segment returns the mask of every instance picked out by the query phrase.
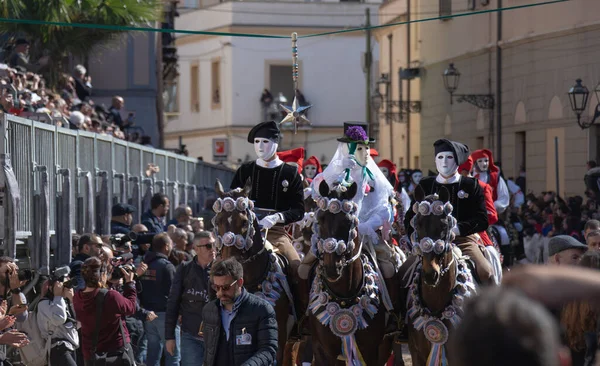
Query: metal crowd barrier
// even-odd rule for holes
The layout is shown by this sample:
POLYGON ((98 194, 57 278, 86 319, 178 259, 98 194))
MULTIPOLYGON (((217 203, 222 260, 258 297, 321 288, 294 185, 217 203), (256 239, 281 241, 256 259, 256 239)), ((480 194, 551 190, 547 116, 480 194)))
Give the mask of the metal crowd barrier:
POLYGON ((0 206, 0 226, 1 251, 7 255, 17 258, 17 240, 25 242, 32 268, 50 268, 50 248, 54 254, 53 266, 70 263, 72 233, 95 232, 99 234, 110 234, 110 208, 114 203, 127 202, 137 208, 133 223, 138 223, 143 212, 149 209, 151 195, 157 192, 165 193, 169 197, 171 208, 167 219, 171 219, 175 208, 182 203, 191 206, 195 215, 201 215, 206 209, 205 202, 214 196, 214 182, 217 177, 227 186, 232 180, 234 171, 223 166, 208 164, 192 158, 98 134, 72 130, 5 114, 1 120, 0 132, 3 137, 0 158, 0 206), (149 177, 144 174, 149 163, 157 165, 161 171, 149 177))

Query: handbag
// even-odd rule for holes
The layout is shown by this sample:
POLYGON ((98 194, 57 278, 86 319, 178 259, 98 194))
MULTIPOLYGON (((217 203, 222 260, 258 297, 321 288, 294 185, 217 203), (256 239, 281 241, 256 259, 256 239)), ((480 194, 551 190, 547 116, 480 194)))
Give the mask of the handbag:
POLYGON ((96 352, 102 316, 102 313, 105 296, 108 291, 107 289, 100 289, 95 299, 96 301, 96 322, 92 340, 92 357, 90 361, 93 366, 135 366, 134 357, 130 343, 126 341, 125 333, 123 328, 122 319, 119 319, 120 332, 125 346, 116 351, 99 353, 96 352))

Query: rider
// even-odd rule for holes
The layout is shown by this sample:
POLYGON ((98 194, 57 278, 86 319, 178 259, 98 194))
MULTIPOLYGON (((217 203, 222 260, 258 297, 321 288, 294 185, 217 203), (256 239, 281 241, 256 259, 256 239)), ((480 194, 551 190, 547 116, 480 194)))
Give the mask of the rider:
POLYGON ((302 175, 304 158, 305 154, 305 151, 303 147, 293 149, 279 152, 277 152, 277 156, 285 163, 289 165, 293 166, 297 168, 299 174, 302 175))
MULTIPOLYGON (((461 250, 463 254, 468 256, 475 264, 477 274, 481 283, 489 284, 493 283, 493 275, 492 268, 485 256, 484 247, 478 244, 479 238, 476 233, 487 230, 488 222, 484 193, 476 179, 462 176, 458 173, 458 167, 468 159, 469 153, 469 147, 461 143, 444 139, 439 139, 434 143, 436 168, 438 172, 438 176, 425 177, 419 183, 425 194, 429 195, 437 193, 441 187, 446 187, 450 194, 450 201, 453 207, 452 215, 456 218, 457 224, 452 230, 456 236, 454 242, 461 250)), ((411 208, 405 216, 405 227, 409 238, 413 230, 410 222, 415 213, 411 208)), ((400 270, 402 278, 416 259, 412 257, 405 262, 400 270)))
POLYGON ((383 174, 394 188, 395 192, 397 192, 396 199, 400 199, 402 203, 404 208, 404 213, 408 210, 410 203, 410 198, 407 192, 404 188, 400 183, 398 179, 397 170, 397 166, 391 161, 387 159, 382 159, 377 165, 383 174))
POLYGON ((502 214, 508 206, 510 201, 510 197, 506 182, 504 180, 500 175, 500 169, 494 164, 492 152, 487 149, 481 149, 473 152, 472 157, 476 163, 473 172, 474 177, 488 184, 492 187, 493 193, 494 205, 498 214, 502 214))
POLYGON ((295 167, 285 164, 278 157, 276 152, 282 136, 278 125, 275 121, 261 122, 252 128, 248 135, 248 142, 253 143, 257 157, 255 161, 244 163, 237 171, 231 184, 231 189, 242 188, 249 178, 252 183, 252 188, 249 198, 255 202, 255 212, 263 229, 268 229, 267 239, 289 262, 294 274, 300 262, 298 254, 292 245, 292 240, 284 228, 285 225, 301 220, 304 214, 302 178, 295 167))
POLYGON ((321 165, 319 159, 315 156, 310 156, 305 162, 304 160, 303 173, 304 177, 307 182, 312 183, 312 181, 316 175, 321 173, 322 171, 321 165))
POLYGON ((410 178, 410 182, 408 186, 408 194, 412 196, 414 192, 414 190, 419 183, 423 176, 423 174, 421 170, 420 169, 416 169, 411 171, 410 178))
MULTIPOLYGON (((396 271, 398 258, 394 249, 380 238, 376 231, 387 223, 391 226, 393 218, 393 210, 389 199, 395 195, 392 186, 371 158, 369 145, 375 141, 368 138, 366 124, 352 122, 354 123, 344 123, 344 136, 338 139, 339 143, 335 154, 327 168, 322 173, 315 177, 312 184, 313 192, 318 193, 320 182, 325 181, 332 187, 337 184, 346 184, 355 181, 358 185, 358 192, 352 200, 358 204, 359 233, 372 243, 375 250, 380 270, 385 278, 391 278, 396 271)), ((301 266, 301 277, 306 276, 315 257, 309 252, 301 266)))

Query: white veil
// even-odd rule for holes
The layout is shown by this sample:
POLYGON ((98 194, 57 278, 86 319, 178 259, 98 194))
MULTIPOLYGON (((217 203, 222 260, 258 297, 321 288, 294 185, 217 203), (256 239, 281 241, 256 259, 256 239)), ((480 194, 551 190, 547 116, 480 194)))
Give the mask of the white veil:
MULTIPOLYGON (((366 173, 363 178, 363 171, 362 167, 358 165, 351 170, 350 176, 352 181, 358 183, 358 192, 352 200, 358 204, 359 222, 371 222, 374 229, 382 225, 385 220, 389 222, 393 222, 393 213, 389 198, 394 196, 394 191, 392 186, 376 164, 370 156, 367 163, 367 167, 373 175, 373 182, 366 173), (366 195, 364 193, 368 182, 374 187, 374 190, 366 195)), ((312 184, 313 190, 313 196, 319 192, 319 185, 324 179, 328 184, 331 189, 335 183, 339 183, 345 178, 346 170, 344 164, 350 157, 348 143, 340 142, 336 151, 331 161, 324 171, 316 176, 313 180, 312 184)))

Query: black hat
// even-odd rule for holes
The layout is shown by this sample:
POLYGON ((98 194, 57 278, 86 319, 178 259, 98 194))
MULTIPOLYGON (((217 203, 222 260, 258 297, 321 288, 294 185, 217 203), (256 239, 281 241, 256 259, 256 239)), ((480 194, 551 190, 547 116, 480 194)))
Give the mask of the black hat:
POLYGON ((451 141, 447 139, 439 139, 434 142, 435 155, 441 152, 452 152, 456 161, 458 166, 464 163, 468 158, 470 154, 470 151, 468 146, 459 142, 451 141))
POLYGON ((281 139, 281 131, 277 123, 273 121, 263 122, 258 124, 251 129, 248 135, 248 139, 246 140, 250 143, 253 143, 255 138, 266 138, 274 141, 279 143, 281 139))
POLYGON ((112 215, 113 217, 118 216, 122 216, 126 214, 135 212, 136 210, 137 209, 133 206, 128 204, 121 203, 117 203, 119 204, 115 204, 112 208, 112 215))
POLYGON ((585 252, 588 248, 587 245, 583 244, 573 237, 568 235, 559 235, 551 238, 548 243, 548 256, 550 257, 556 254, 569 249, 579 249, 585 252))
POLYGON ((337 141, 349 143, 367 144, 375 142, 375 139, 369 138, 368 135, 368 126, 366 123, 356 122, 344 122, 344 135, 342 138, 338 138, 337 141))
POLYGON ((30 44, 27 40, 23 38, 20 38, 16 40, 15 45, 20 45, 25 44, 29 45, 30 44))

